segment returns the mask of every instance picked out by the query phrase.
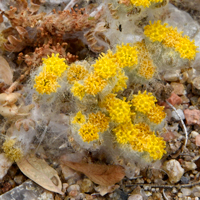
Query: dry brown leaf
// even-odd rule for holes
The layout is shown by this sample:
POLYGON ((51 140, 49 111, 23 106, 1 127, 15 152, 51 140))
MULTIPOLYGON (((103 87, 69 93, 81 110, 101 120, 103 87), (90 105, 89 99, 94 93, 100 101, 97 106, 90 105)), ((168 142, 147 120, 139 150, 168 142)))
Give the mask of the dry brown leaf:
POLYGON ((63 194, 62 190, 61 192, 62 186, 62 184, 56 170, 55 170, 51 167, 42 159, 35 157, 35 155, 28 155, 17 162, 18 167, 19 167, 22 172, 23 173, 32 180, 44 188, 50 191, 55 192, 61 194, 63 194))
POLYGON ((11 85, 13 81, 12 82, 13 78, 13 73, 10 67, 10 66, 6 60, 1 56, 0 57, 0 76, 6 84, 11 85))
POLYGON ((62 160, 61 161, 62 165, 65 166, 69 167, 75 170, 83 173, 91 180, 95 183, 104 186, 109 186, 113 185, 118 182, 122 180, 125 175, 125 172, 123 167, 118 165, 111 165, 95 164, 83 163, 79 163, 62 160))

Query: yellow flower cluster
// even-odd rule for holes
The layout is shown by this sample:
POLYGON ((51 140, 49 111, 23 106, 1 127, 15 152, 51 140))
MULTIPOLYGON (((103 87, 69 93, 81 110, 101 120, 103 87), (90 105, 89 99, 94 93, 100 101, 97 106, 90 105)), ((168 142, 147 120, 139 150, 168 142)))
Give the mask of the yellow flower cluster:
POLYGON ((60 87, 60 85, 58 83, 58 79, 67 68, 68 67, 65 63, 64 60, 66 59, 62 58, 59 58, 59 54, 54 55, 52 52, 52 57, 44 58, 43 59, 43 63, 44 65, 42 70, 39 74, 39 75, 35 77, 35 82, 34 87, 38 93, 42 94, 46 93, 47 94, 51 94, 52 92, 56 92, 58 87, 60 87))
POLYGON ((73 94, 73 95, 77 97, 81 100, 82 100, 85 95, 85 87, 81 84, 79 82, 75 81, 74 85, 72 86, 71 91, 73 94))
POLYGON ((149 38, 152 42, 156 42, 156 41, 160 42, 167 47, 172 48, 176 51, 179 52, 181 58, 192 60, 195 58, 197 52, 197 46, 195 46, 194 40, 192 41, 191 42, 188 36, 182 36, 182 32, 178 33, 177 28, 169 27, 165 27, 169 24, 165 23, 162 25, 160 19, 152 24, 150 21, 150 25, 145 26, 144 28, 144 32, 145 36, 149 38))
POLYGON ((118 126, 111 130, 115 133, 115 134, 117 142, 120 144, 127 144, 129 142, 134 140, 136 134, 134 134, 137 129, 134 129, 134 125, 130 122, 126 123, 126 122, 118 125, 118 126))
POLYGON ((5 153, 6 157, 7 157, 12 161, 16 161, 20 160, 23 156, 23 152, 22 152, 21 148, 17 147, 15 147, 16 143, 16 140, 12 139, 7 139, 3 144, 3 146, 2 147, 5 153))
POLYGON ((153 93, 149 93, 147 94, 146 90, 143 94, 139 91, 137 95, 133 95, 133 97, 132 101, 134 108, 136 112, 140 112, 144 114, 148 117, 150 121, 156 124, 160 124, 166 116, 165 112, 164 111, 164 107, 159 105, 155 104, 157 100, 156 99, 152 94, 153 93))
POLYGON ((98 126, 96 127, 100 130, 99 131, 103 133, 104 132, 108 129, 109 125, 109 119, 110 118, 106 117, 106 115, 101 112, 96 112, 98 113, 93 113, 89 114, 88 121, 90 123, 96 126, 98 126))
POLYGON ((154 64, 153 65, 153 60, 151 58, 150 54, 146 48, 144 41, 140 42, 138 42, 136 43, 137 49, 139 53, 138 52, 139 64, 138 75, 142 77, 143 77, 148 80, 152 78, 156 70, 156 68, 154 64))
POLYGON ((84 79, 83 84, 81 84, 77 81, 74 81, 74 83, 71 89, 71 91, 73 94, 73 95, 77 97, 81 100, 82 100, 86 93, 94 96, 98 93, 102 91, 107 84, 107 81, 103 79, 95 72, 93 73, 88 74, 88 76, 84 79))
POLYGON ((109 104, 108 109, 109 115, 112 121, 116 122, 117 123, 121 123, 130 122, 131 120, 131 116, 135 114, 133 113, 131 113, 131 108, 130 110, 131 104, 130 106, 128 102, 125 102, 125 99, 123 100, 116 98, 114 98, 112 102, 109 104))
POLYGON ((166 153, 165 149, 166 145, 165 141, 161 137, 157 137, 154 132, 151 131, 149 126, 148 125, 144 123, 134 124, 134 125, 130 122, 128 123, 119 124, 116 128, 112 129, 115 134, 117 142, 121 144, 130 144, 132 148, 134 151, 143 152, 148 152, 150 156, 153 160, 161 159, 164 153, 166 153))
POLYGON ((113 89, 112 90, 113 93, 118 93, 116 92, 122 91, 127 88, 127 84, 126 83, 128 79, 129 78, 125 75, 124 71, 123 71, 120 69, 117 74, 117 76, 116 74, 117 81, 113 89))
POLYGON ((148 93, 148 95, 146 91, 142 94, 140 90, 137 95, 133 95, 133 97, 132 102, 135 109, 135 111, 140 112, 144 114, 145 114, 149 113, 151 109, 155 106, 155 102, 157 101, 155 97, 151 94, 153 93, 148 93))
POLYGON ((163 106, 155 105, 150 111, 147 115, 151 122, 155 123, 156 124, 160 124, 165 117, 166 117, 166 113, 162 110, 164 110, 164 107, 163 106))
POLYGON ((59 54, 54 55, 54 54, 53 52, 51 57, 47 56, 49 57, 41 59, 43 60, 43 66, 44 64, 43 71, 44 71, 52 73, 59 77, 61 76, 64 71, 68 68, 68 65, 65 64, 65 59, 63 58, 59 58, 59 54))
POLYGON ((106 117, 106 115, 99 111, 100 112, 94 113, 90 113, 88 117, 88 119, 86 122, 86 116, 81 113, 81 111, 79 111, 73 119, 72 123, 75 124, 80 124, 81 126, 79 130, 79 134, 82 138, 84 142, 90 142, 99 139, 99 132, 105 132, 109 127, 109 117, 106 117))
POLYGON ((125 44, 119 45, 117 45, 116 49, 117 48, 116 52, 113 56, 115 57, 117 62, 121 68, 127 67, 131 67, 132 69, 135 68, 138 63, 138 52, 136 46, 130 46, 129 42, 128 44, 124 45, 125 44))
POLYGON ((149 93, 147 94, 146 90, 143 94, 139 91, 137 95, 133 95, 132 103, 134 107, 135 112, 140 112, 144 114, 148 117, 150 121, 156 124, 157 124, 161 123, 166 116, 165 112, 164 111, 164 107, 160 106, 156 104, 155 104, 157 100, 156 99, 152 94, 153 93, 149 93))
POLYGON ((42 94, 46 93, 47 94, 51 94, 52 92, 56 92, 58 87, 60 87, 60 86, 57 81, 57 76, 55 74, 48 72, 42 72, 44 71, 40 72, 38 76, 35 77, 35 82, 34 87, 38 93, 42 94))
POLYGON ((153 3, 156 3, 164 1, 162 0, 130 0, 131 4, 137 7, 139 6, 148 7, 153 3))
POLYGON ((84 81, 84 85, 86 93, 93 95, 95 95, 103 90, 107 83, 106 80, 102 79, 97 73, 91 73, 84 81))
POLYGON ((67 79, 70 84, 71 84, 75 81, 83 80, 86 76, 88 74, 88 70, 86 70, 84 66, 79 65, 75 64, 70 64, 72 65, 68 68, 67 73, 67 79))
POLYGON ((82 138, 84 142, 90 142, 96 140, 100 139, 99 138, 98 130, 97 126, 94 125, 88 122, 88 123, 83 124, 79 130, 79 133, 82 138))
POLYGON ((104 79, 108 79, 115 76, 117 74, 118 64, 116 63, 111 50, 110 49, 107 53, 107 54, 102 53, 102 54, 99 58, 95 63, 94 65, 93 63, 94 70, 98 75, 104 79))
POLYGON ((86 120, 85 115, 84 116, 80 110, 73 119, 72 123, 74 124, 78 123, 76 124, 81 124, 85 123, 86 120))

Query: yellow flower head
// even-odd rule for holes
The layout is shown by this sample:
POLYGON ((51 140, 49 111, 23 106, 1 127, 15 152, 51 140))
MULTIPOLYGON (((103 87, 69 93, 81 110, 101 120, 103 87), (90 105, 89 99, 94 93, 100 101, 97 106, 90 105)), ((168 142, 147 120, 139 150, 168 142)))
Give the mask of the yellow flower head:
POLYGON ((192 60, 195 58, 196 54, 199 51, 195 50, 199 47, 195 46, 194 40, 192 41, 190 41, 188 36, 182 36, 182 32, 178 33, 177 28, 169 27, 165 27, 169 24, 166 23, 162 25, 160 20, 158 21, 153 23, 152 25, 150 21, 150 25, 145 26, 144 30, 144 34, 153 42, 157 41, 160 42, 167 47, 172 48, 176 51, 179 52, 181 58, 186 59, 192 60))
POLYGON ((81 124, 85 123, 86 120, 85 115, 82 114, 80 110, 73 119, 72 123, 75 124, 77 124, 75 123, 81 124))
POLYGON ((117 82, 112 90, 113 93, 118 93, 116 92, 123 91, 126 87, 127 89, 127 85, 126 83, 128 79, 128 78, 124 73, 124 71, 120 70, 119 70, 116 76, 117 78, 117 82))
POLYGON ((84 85, 86 93, 93 95, 95 95, 103 90, 107 83, 107 82, 100 77, 97 73, 91 73, 84 81, 84 85))
POLYGON ((57 76, 54 74, 50 72, 40 72, 38 76, 35 77, 35 82, 34 87, 38 93, 42 94, 46 93, 47 94, 51 94, 52 92, 56 92, 58 87, 60 87, 60 86, 57 81, 57 76))
POLYGON ((150 3, 156 3, 164 1, 162 0, 130 0, 131 4, 137 7, 139 6, 148 7, 152 4, 150 3))
POLYGON ((115 133, 116 139, 116 141, 120 144, 128 144, 129 142, 134 140, 135 139, 134 137, 134 133, 138 131, 137 129, 134 129, 134 125, 130 122, 126 123, 119 124, 116 128, 115 127, 112 131, 115 133))
POLYGON ((77 97, 81 100, 82 100, 82 99, 85 95, 85 87, 81 84, 76 81, 75 82, 73 86, 72 85, 71 91, 73 94, 73 95, 77 97))
POLYGON ((138 52, 135 45, 134 47, 130 46, 130 44, 125 44, 127 45, 121 44, 123 45, 117 45, 117 49, 116 53, 112 56, 116 57, 117 62, 118 62, 120 67, 124 68, 125 67, 130 67, 135 68, 138 63, 138 52))
POLYGON ((61 76, 64 71, 68 68, 68 65, 65 64, 65 59, 63 58, 59 58, 59 54, 54 55, 54 54, 53 52, 51 57, 47 56, 49 57, 41 59, 43 60, 44 68, 43 66, 43 71, 49 72, 54 74, 59 77, 61 76))
POLYGON ((16 140, 12 139, 7 139, 3 144, 3 146, 2 147, 5 153, 6 157, 7 157, 12 161, 16 161, 20 160, 23 156, 23 152, 22 152, 21 148, 20 148, 14 145, 16 145, 16 140))
POLYGON ((75 81, 83 80, 88 73, 88 72, 85 68, 85 67, 80 65, 74 64, 70 64, 72 65, 68 68, 67 75, 67 79, 70 84, 71 84, 75 81))
POLYGON ((133 150, 140 152, 148 152, 150 157, 154 160, 161 159, 164 153, 166 153, 165 148, 166 148, 166 144, 162 137, 157 137, 154 132, 151 131, 149 126, 146 124, 144 123, 134 124, 134 130, 131 134, 135 136, 131 138, 130 137, 129 143, 130 143, 133 150))
POLYGON ((150 127, 147 124, 143 123, 137 123, 139 124, 134 124, 133 130, 132 133, 132 138, 130 138, 129 142, 131 146, 134 151, 143 152, 145 151, 145 144, 146 146, 145 138, 149 135, 153 134, 154 133, 150 131, 150 127))
POLYGON ((148 93, 148 95, 146 91, 142 94, 140 90, 137 95, 133 95, 133 97, 132 102, 136 112, 140 112, 146 114, 150 112, 155 105, 156 99, 152 94, 153 93, 148 93))
POLYGON ((167 24, 168 23, 166 23, 162 25, 160 20, 159 20, 153 23, 155 24, 152 24, 150 20, 150 23, 151 24, 144 27, 144 32, 145 36, 149 38, 152 42, 159 41, 157 42, 162 42, 166 36, 167 28, 166 29, 167 24))
POLYGON ((96 62, 97 63, 93 64, 94 70, 98 75, 104 79, 109 79, 110 77, 114 77, 117 73, 118 65, 115 61, 115 59, 114 59, 111 51, 108 51, 107 54, 102 53, 102 54, 96 62))
POLYGON ((108 95, 104 97, 103 101, 101 102, 100 107, 105 107, 108 111, 109 109, 109 108, 114 100, 115 100, 116 94, 110 93, 108 95))
POLYGON ((188 36, 185 36, 180 38, 179 37, 178 41, 175 46, 175 51, 179 52, 180 53, 180 57, 185 59, 194 60, 194 59, 196 55, 199 51, 195 50, 199 47, 197 46, 195 46, 194 40, 192 41, 190 41, 188 36))
POLYGON ((164 110, 164 107, 163 106, 155 105, 150 111, 148 114, 149 115, 147 115, 151 122, 158 124, 160 124, 166 116, 166 113, 162 110, 164 110))
POLYGON ((152 78, 155 73, 156 69, 156 67, 154 65, 152 60, 147 59, 143 59, 142 61, 141 59, 140 65, 138 70, 138 74, 142 77, 143 77, 148 80, 152 78))
POLYGON ((148 51, 144 42, 144 40, 141 42, 137 42, 136 45, 138 51, 139 65, 138 72, 137 70, 138 75, 148 80, 152 78, 156 70, 156 68, 153 63, 153 60, 151 58, 149 51, 148 51))
POLYGON ((121 123, 130 122, 131 120, 131 115, 132 115, 129 103, 128 103, 123 100, 116 98, 111 102, 110 103, 108 109, 108 110, 111 120, 117 123, 121 123))
POLYGON ((79 130, 79 135, 83 138, 81 139, 85 142, 89 142, 88 143, 92 141, 100 139, 99 138, 98 130, 97 126, 94 125, 90 123, 87 123, 83 124, 79 130))
POLYGON ((102 133, 108 129, 109 125, 109 118, 105 116, 106 115, 101 112, 96 112, 98 113, 93 113, 89 114, 88 122, 96 126, 98 127, 96 128, 98 128, 101 133, 102 131, 102 133))
POLYGON ((146 145, 145 146, 144 151, 148 152, 150 156, 153 160, 157 160, 162 158, 163 154, 167 153, 166 152, 165 150, 166 146, 166 142, 165 142, 162 137, 158 137, 154 134, 151 134, 146 137, 145 141, 144 141, 146 145))

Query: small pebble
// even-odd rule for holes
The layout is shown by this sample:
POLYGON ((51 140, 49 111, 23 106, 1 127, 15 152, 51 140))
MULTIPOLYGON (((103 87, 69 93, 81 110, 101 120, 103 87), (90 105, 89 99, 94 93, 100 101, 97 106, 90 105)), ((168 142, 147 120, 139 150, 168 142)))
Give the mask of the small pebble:
POLYGON ((196 124, 200 125, 200 110, 195 109, 191 110, 189 109, 185 109, 184 112, 185 117, 186 121, 187 126, 188 125, 192 125, 196 124))
POLYGON ((176 194, 178 192, 176 188, 175 187, 172 189, 172 193, 176 194))
POLYGON ((81 192, 82 192, 85 193, 83 192, 89 193, 87 192, 92 192, 93 188, 93 182, 90 180, 85 178, 82 182, 81 185, 81 192))
POLYGON ((191 137, 194 138, 198 135, 199 135, 199 133, 195 131, 192 131, 190 134, 191 137))
POLYGON ((143 199, 142 195, 138 194, 134 194, 130 196, 129 195, 128 200, 143 200, 143 199))
POLYGON ((178 70, 174 70, 166 72, 163 77, 165 81, 169 81, 170 82, 174 81, 178 81, 180 76, 181 71, 179 68, 178 70))
POLYGON ((181 117, 182 120, 186 119, 185 118, 185 116, 182 110, 181 109, 177 109, 175 113, 175 111, 172 111, 172 117, 174 120, 179 121, 181 117), (179 116, 180 116, 180 117, 179 118, 179 116))
POLYGON ((69 186, 67 190, 67 191, 69 194, 69 196, 76 197, 80 192, 80 186, 76 184, 69 186))
POLYGON ((182 198, 183 196, 183 194, 182 193, 178 193, 178 197, 182 198))
POLYGON ((193 170, 197 168, 196 164, 193 162, 185 162, 184 165, 184 169, 187 171, 193 170))
POLYGON ((145 195, 148 197, 153 195, 152 194, 150 191, 145 191, 145 195))
POLYGON ((166 161, 163 165, 163 169, 167 172, 169 179, 170 182, 173 183, 178 183, 176 182, 180 181, 181 178, 184 173, 184 169, 183 169, 178 161, 174 159, 170 159, 172 160, 166 161))
POLYGON ((189 178, 184 176, 182 176, 181 179, 181 183, 186 184, 190 183, 189 182, 189 178))
POLYGON ((24 175, 18 175, 14 177, 14 180, 16 184, 21 185, 25 180, 25 179, 24 175))
POLYGON ((200 146, 200 135, 197 135, 195 138, 195 142, 196 146, 200 146))
POLYGON ((185 95, 186 93, 185 86, 181 83, 174 82, 170 84, 173 88, 174 89, 173 92, 178 95, 185 95))

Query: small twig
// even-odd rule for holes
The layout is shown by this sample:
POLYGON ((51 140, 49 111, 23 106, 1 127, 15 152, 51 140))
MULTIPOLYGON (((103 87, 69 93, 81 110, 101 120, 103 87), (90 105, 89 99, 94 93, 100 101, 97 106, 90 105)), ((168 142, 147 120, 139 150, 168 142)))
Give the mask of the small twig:
POLYGON ((186 148, 187 143, 188 139, 188 134, 187 129, 184 122, 183 121, 181 117, 174 106, 166 100, 166 102, 175 112, 179 118, 182 124, 184 130, 185 136, 185 142, 184 147, 186 148))
POLYGON ((200 181, 197 181, 197 182, 186 184, 169 185, 165 185, 149 184, 139 183, 135 183, 131 185, 126 185, 126 187, 132 187, 137 185, 138 186, 145 187, 143 186, 154 188, 172 188, 170 189, 175 188, 179 189, 181 188, 194 187, 192 186, 199 185, 200 183, 200 181))
POLYGON ((10 87, 4 92, 8 93, 11 93, 18 87, 19 83, 23 81, 23 80, 30 72, 31 68, 27 68, 29 69, 26 69, 25 73, 20 76, 16 81, 12 83, 10 87))
POLYGON ((50 120, 46 123, 48 124, 46 125, 44 130, 41 136, 40 142, 37 147, 35 151, 35 155, 36 154, 44 138, 47 131, 50 120))
POLYGON ((164 189, 163 190, 163 198, 164 196, 165 200, 169 200, 168 199, 166 195, 164 189))

